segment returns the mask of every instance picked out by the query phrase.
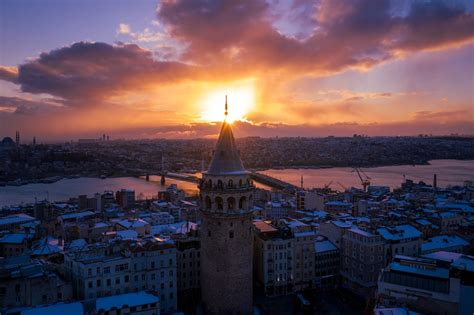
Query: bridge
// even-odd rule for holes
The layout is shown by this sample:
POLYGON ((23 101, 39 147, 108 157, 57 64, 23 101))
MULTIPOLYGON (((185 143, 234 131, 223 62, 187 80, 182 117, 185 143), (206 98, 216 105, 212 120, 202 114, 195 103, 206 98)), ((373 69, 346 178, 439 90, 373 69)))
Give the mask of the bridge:
POLYGON ((252 172, 250 176, 253 180, 260 183, 265 185, 276 189, 288 191, 293 192, 298 189, 298 187, 290 183, 281 180, 262 173, 254 172, 252 172))
MULTIPOLYGON (((293 192, 299 188, 295 185, 267 175, 262 173, 255 172, 251 172, 250 176, 252 180, 275 189, 288 191, 293 192)), ((141 171, 137 170, 137 172, 134 172, 135 176, 140 177, 140 176, 144 177, 149 181, 149 176, 153 175, 157 176, 161 176, 161 180, 164 185, 167 178, 190 182, 198 184, 200 180, 200 177, 194 175, 171 172, 164 171, 166 172, 159 171, 157 172, 146 172, 142 170, 141 171)))

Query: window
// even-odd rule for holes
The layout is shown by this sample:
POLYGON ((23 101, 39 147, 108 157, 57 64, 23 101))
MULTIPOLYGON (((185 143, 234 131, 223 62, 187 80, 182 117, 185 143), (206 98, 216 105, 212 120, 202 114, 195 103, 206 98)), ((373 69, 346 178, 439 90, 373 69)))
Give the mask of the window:
POLYGON ((235 232, 231 231, 229 233, 229 238, 234 238, 234 233, 235 232))
POLYGON ((101 286, 101 281, 99 278, 96 282, 96 286, 99 287, 101 286))
POLYGON ((219 210, 223 210, 223 199, 220 197, 216 197, 215 200, 216 206, 217 204, 217 209, 219 210))
POLYGON ((115 272, 124 271, 128 270, 128 264, 118 264, 120 265, 116 265, 115 268, 115 272))
POLYGON ((88 284, 88 288, 92 288, 93 286, 92 281, 89 281, 88 284))
POLYGON ((104 267, 104 274, 106 274, 110 273, 110 266, 106 266, 108 267, 104 267))
POLYGON ((120 278, 116 278, 115 282, 117 285, 120 284, 120 278))
POLYGON ((91 276, 92 274, 92 270, 90 267, 88 270, 88 276, 91 276))
POLYGON ((128 283, 129 281, 129 276, 127 275, 125 275, 124 279, 125 283, 128 283))
POLYGON ((107 279, 106 284, 107 282, 107 286, 111 286, 111 279, 107 279))

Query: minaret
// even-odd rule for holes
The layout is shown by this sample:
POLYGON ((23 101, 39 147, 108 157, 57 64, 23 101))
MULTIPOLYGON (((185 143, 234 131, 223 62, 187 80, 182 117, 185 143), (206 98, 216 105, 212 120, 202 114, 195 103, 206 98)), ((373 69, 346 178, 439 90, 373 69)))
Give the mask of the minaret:
MULTIPOLYGON (((231 126, 225 118, 208 170, 203 173, 201 182, 199 186, 201 203, 202 225, 200 230, 201 248, 201 287, 205 314, 252 314, 252 224, 252 215, 254 186, 248 171, 244 168, 237 149, 231 126)), ((225 116, 227 119, 228 109, 226 96, 225 116)))

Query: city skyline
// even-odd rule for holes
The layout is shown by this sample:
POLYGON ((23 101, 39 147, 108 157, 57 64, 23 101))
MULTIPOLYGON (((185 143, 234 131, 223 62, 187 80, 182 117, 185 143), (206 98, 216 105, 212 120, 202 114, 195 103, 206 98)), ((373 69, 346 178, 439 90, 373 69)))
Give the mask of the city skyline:
POLYGON ((0 53, 0 134, 12 136, 19 129, 25 142, 35 136, 45 142, 94 137, 106 134, 114 138, 185 138, 216 137, 223 114, 224 95, 229 95, 230 117, 238 136, 348 136, 355 133, 371 135, 472 134, 473 108, 474 4, 468 1, 449 2, 437 1, 382 1, 374 2, 296 1, 159 1, 83 1, 80 6, 74 1, 4 1, 2 5, 2 46, 0 53))

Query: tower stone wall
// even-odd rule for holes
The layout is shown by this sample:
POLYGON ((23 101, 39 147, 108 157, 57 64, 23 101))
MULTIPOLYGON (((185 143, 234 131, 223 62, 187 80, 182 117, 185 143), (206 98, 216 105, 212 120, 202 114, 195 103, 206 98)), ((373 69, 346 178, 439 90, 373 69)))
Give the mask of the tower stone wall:
POLYGON ((237 150, 230 125, 224 121, 209 169, 205 172, 199 185, 202 217, 202 224, 200 229, 201 249, 201 287, 205 314, 252 314, 253 302, 252 298, 253 256, 252 217, 254 186, 249 176, 249 172, 244 169, 237 150))

